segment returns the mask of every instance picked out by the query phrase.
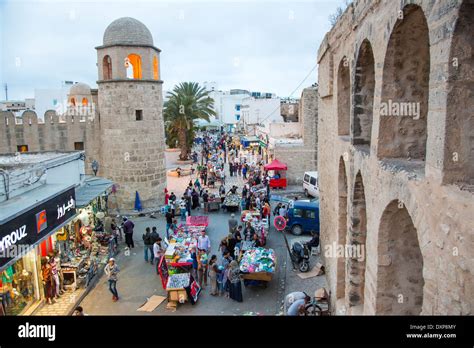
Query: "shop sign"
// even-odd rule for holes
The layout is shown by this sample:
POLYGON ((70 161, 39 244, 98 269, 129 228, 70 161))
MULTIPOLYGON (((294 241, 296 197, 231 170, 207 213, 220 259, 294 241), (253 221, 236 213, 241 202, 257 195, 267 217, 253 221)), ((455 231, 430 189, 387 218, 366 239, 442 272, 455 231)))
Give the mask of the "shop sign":
POLYGON ((8 221, 0 226, 0 268, 13 259, 23 254, 33 246, 37 242, 49 234, 72 217, 76 215, 75 200, 75 188, 71 188, 49 200, 8 221))

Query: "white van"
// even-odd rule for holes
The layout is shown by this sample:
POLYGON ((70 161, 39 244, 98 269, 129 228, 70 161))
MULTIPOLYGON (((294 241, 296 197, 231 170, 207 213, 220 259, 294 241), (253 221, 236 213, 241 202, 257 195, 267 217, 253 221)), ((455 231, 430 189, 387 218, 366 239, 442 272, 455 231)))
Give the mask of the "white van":
POLYGON ((312 172, 305 172, 303 180, 303 187, 305 195, 308 197, 308 196, 319 197, 319 189, 318 174, 317 170, 312 172))

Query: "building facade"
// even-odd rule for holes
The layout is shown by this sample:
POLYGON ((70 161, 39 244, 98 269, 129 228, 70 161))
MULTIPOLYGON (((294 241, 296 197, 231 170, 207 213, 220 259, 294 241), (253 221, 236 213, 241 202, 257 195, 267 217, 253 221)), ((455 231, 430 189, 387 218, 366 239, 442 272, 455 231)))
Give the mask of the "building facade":
POLYGON ((166 184, 164 148, 165 150, 164 127, 162 111, 163 102, 159 63, 160 50, 154 46, 152 36, 146 26, 132 18, 120 18, 109 25, 104 34, 103 45, 96 47, 98 58, 98 91, 83 83, 72 84, 67 95, 67 107, 46 111, 44 115, 38 115, 32 111, 25 111, 18 121, 11 112, 2 112, 0 116, 0 153, 12 153, 21 152, 86 150, 86 173, 92 173, 91 164, 95 159, 99 164, 98 174, 114 181, 117 186, 116 202, 111 202, 111 207, 126 210, 133 210, 135 201, 135 192, 139 193, 144 208, 156 208, 161 204, 163 192, 166 184))
POLYGON ((322 253, 326 265, 328 281, 338 313, 355 314, 399 314, 403 315, 434 314, 468 315, 473 313, 474 299, 472 232, 474 228, 473 210, 474 158, 473 132, 474 106, 472 72, 474 68, 472 39, 474 6, 470 1, 360 1, 351 4, 322 42, 318 52, 319 82, 318 164, 320 180, 320 212, 322 253))

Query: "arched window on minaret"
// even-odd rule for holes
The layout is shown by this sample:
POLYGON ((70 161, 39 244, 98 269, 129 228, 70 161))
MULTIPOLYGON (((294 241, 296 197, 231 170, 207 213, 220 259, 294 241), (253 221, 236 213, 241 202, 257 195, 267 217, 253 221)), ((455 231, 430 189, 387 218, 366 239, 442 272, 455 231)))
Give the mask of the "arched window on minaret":
POLYGON ((72 106, 76 106, 76 101, 74 97, 73 97, 71 98, 70 99, 70 103, 72 106))
POLYGON ((127 78, 134 79, 142 79, 142 73, 141 58, 139 55, 135 54, 129 54, 125 60, 125 66, 127 69, 127 78))
POLYGON ((104 80, 108 80, 112 79, 112 64, 111 59, 109 55, 105 55, 103 59, 103 78, 104 80))
POLYGON ((82 100, 82 106, 87 106, 88 104, 88 99, 84 97, 82 100))
POLYGON ((153 61, 153 78, 156 80, 160 79, 159 78, 158 61, 158 60, 157 56, 154 56, 153 61))

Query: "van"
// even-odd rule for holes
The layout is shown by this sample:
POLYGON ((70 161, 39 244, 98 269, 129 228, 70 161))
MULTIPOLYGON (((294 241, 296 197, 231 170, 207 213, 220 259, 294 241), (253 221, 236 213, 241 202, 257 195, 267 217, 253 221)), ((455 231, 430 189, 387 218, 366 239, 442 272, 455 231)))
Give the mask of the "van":
POLYGON ((313 231, 319 233, 320 226, 319 221, 319 202, 318 200, 307 202, 309 201, 299 201, 299 200, 291 203, 290 207, 288 211, 288 219, 286 229, 295 235, 300 235, 304 233, 308 233, 313 231))
POLYGON ((319 197, 319 190, 318 173, 317 171, 313 171, 311 172, 305 172, 303 180, 303 187, 305 195, 308 197, 308 196, 319 197))

